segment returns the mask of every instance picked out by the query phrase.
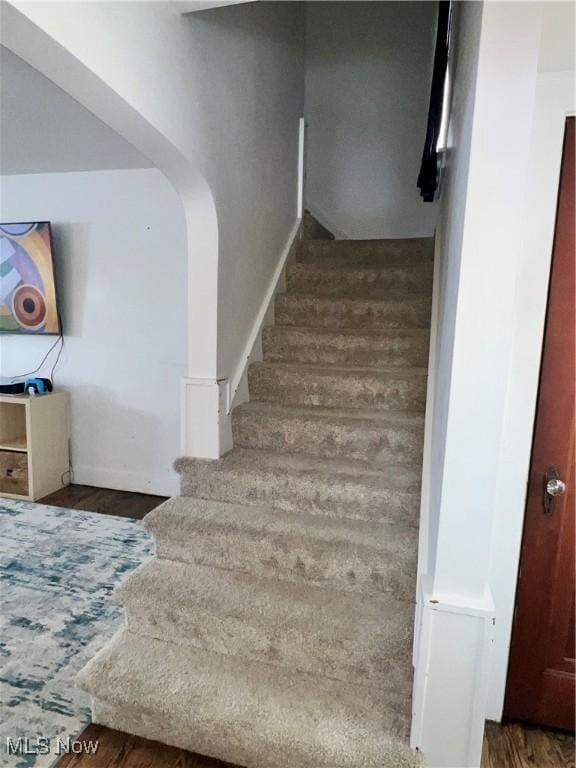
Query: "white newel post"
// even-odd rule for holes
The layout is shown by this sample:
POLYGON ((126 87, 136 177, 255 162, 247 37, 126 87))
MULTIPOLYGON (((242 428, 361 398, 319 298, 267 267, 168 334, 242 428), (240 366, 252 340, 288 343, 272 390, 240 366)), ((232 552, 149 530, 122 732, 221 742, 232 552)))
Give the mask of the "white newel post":
POLYGON ((182 382, 182 454, 190 457, 216 459, 232 448, 232 440, 230 416, 227 411, 229 379, 217 380, 194 378, 184 378, 182 382))
POLYGON ((483 599, 475 604, 468 602, 458 603, 431 591, 431 586, 424 577, 420 586, 419 614, 417 618, 415 672, 413 696, 414 706, 411 736, 411 746, 423 752, 426 766, 438 768, 479 768, 482 748, 490 655, 494 634, 495 611, 488 589, 483 599))

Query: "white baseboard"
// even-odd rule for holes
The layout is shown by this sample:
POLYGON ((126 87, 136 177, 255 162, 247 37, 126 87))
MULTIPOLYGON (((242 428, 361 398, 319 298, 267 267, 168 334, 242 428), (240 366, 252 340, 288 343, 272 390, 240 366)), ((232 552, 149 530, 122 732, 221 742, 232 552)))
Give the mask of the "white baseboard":
POLYGON ((455 595, 444 597, 434 593, 424 576, 421 583, 415 640, 415 670, 413 690, 413 714, 410 744, 422 753, 427 768, 480 768, 486 709, 487 682, 494 631, 495 611, 488 587, 482 597, 477 600, 455 595))
POLYGON ((350 236, 337 226, 331 218, 314 203, 307 199, 306 204, 306 208, 315 219, 337 239, 341 240, 352 239, 350 236))
MULTIPOLYGON (((437 230, 435 236, 435 248, 433 274, 432 306, 431 311, 427 386, 425 420, 421 485, 421 493, 417 575, 416 584, 420 586, 421 578, 429 572, 428 553, 429 549, 430 525, 431 466, 437 360, 438 330, 440 311, 439 302, 442 259, 442 253, 440 248, 441 236, 437 230)), ((421 592, 419 588, 416 593, 417 611, 417 618, 420 607, 421 592)), ((415 667, 416 661, 415 655, 417 646, 415 642, 413 662, 415 667)))
POLYGON ((297 206, 297 210, 296 214, 298 219, 302 220, 304 213, 304 196, 305 192, 304 188, 305 176, 305 140, 306 130, 305 117, 300 117, 299 122, 298 158, 297 206))
POLYGON ((152 475, 144 473, 119 470, 111 468, 80 466, 74 465, 73 470, 73 478, 75 484, 92 486, 117 490, 166 496, 174 496, 179 494, 179 479, 177 473, 172 470, 162 474, 152 475))
POLYGON ((233 374, 230 378, 227 395, 226 411, 228 415, 234 406, 247 399, 246 373, 249 363, 262 358, 260 346, 262 328, 267 322, 272 322, 274 296, 283 286, 283 279, 288 258, 296 243, 301 224, 301 219, 297 218, 294 223, 284 246, 280 252, 276 266, 260 305, 239 362, 233 374))

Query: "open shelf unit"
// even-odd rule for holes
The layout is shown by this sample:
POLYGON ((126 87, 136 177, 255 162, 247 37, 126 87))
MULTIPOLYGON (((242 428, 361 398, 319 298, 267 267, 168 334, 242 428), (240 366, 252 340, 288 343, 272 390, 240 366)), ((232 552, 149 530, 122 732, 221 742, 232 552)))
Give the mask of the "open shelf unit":
POLYGON ((17 395, 0 395, 0 497, 34 501, 57 490, 69 483, 69 418, 68 397, 66 393, 59 392, 39 396, 17 395))
POLYGON ((3 440, 0 444, 0 450, 4 450, 20 452, 27 453, 27 440, 25 435, 21 435, 7 440, 3 440))

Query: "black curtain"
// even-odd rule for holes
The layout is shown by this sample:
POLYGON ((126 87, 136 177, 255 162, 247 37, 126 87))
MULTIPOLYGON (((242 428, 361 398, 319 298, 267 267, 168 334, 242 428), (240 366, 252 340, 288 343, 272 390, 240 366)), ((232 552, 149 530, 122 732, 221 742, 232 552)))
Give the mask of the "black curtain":
POLYGON ((422 199, 427 202, 432 202, 438 185, 437 144, 440 130, 449 48, 450 26, 450 8, 451 4, 449 0, 440 0, 438 7, 438 15, 437 34, 428 118, 426 138, 417 185, 421 192, 422 199))

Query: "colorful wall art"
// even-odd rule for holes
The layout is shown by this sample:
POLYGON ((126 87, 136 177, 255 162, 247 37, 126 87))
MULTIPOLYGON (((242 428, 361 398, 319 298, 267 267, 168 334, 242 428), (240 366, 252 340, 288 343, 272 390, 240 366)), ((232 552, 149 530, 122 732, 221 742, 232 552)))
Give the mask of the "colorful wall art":
POLYGON ((60 327, 56 299, 50 226, 49 222, 0 223, 0 333, 19 333, 56 334, 60 333, 60 327))

